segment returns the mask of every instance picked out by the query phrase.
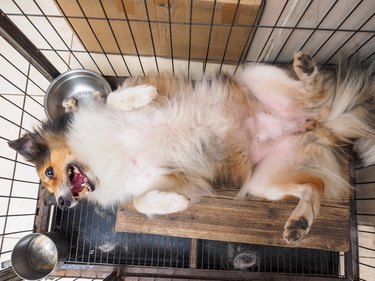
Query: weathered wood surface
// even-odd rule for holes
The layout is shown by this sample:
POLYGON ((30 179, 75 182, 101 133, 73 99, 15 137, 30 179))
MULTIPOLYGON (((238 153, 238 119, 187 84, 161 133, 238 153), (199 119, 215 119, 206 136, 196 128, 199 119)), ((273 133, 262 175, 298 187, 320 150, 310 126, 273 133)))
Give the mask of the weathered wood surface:
POLYGON ((184 212, 162 216, 155 216, 151 218, 137 212, 131 204, 123 205, 118 208, 116 224, 116 231, 165 235, 202 239, 247 243, 269 245, 298 247, 340 251, 348 251, 350 242, 349 231, 349 200, 337 201, 323 201, 321 212, 308 235, 295 245, 289 245, 282 239, 283 226, 296 205, 297 201, 279 202, 270 202, 254 199, 241 201, 232 199, 232 192, 221 191, 217 197, 208 197, 204 198, 184 212))

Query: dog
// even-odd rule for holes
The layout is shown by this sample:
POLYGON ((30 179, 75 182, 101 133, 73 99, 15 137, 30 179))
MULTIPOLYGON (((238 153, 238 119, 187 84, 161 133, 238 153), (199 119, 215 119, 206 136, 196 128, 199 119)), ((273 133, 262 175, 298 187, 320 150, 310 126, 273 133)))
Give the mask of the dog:
POLYGON ((295 55, 292 66, 288 69, 264 64, 243 67, 235 76, 221 75, 196 81, 178 77, 160 76, 128 79, 103 102, 89 102, 80 107, 73 98, 63 102, 69 112, 57 120, 47 121, 33 132, 27 133, 17 140, 9 142, 9 146, 35 165, 43 186, 55 195, 59 208, 64 209, 74 206, 80 198, 85 197, 104 206, 132 201, 136 210, 148 216, 168 214, 183 211, 203 196, 212 196, 215 192, 213 184, 218 181, 240 186, 237 198, 243 199, 250 195, 270 200, 282 200, 290 196, 299 198, 299 202, 284 225, 283 238, 289 243, 296 243, 308 233, 319 213, 322 198, 340 198, 348 194, 350 188, 344 168, 348 162, 350 151, 354 148, 362 158, 365 165, 375 164, 374 76, 372 66, 365 69, 360 65, 341 66, 337 71, 321 70, 309 55, 300 52, 295 55))

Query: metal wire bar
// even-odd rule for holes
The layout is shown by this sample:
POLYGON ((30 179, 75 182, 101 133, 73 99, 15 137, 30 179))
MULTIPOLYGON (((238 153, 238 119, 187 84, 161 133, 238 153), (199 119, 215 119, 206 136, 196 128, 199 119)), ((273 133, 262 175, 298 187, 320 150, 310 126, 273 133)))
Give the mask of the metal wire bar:
MULTIPOLYGON (((205 59, 205 57, 191 57, 190 60, 195 61, 201 61, 205 59)), ((238 60, 230 59, 226 59, 226 62, 229 63, 234 64, 238 63, 238 60)), ((221 59, 215 58, 210 58, 210 61, 218 63, 222 62, 221 61, 221 59)), ((186 58, 182 56, 178 56, 174 55, 174 59, 176 59, 185 60, 186 58)), ((170 59, 170 56, 166 55, 157 55, 158 58, 165 58, 170 59)), ((140 56, 147 57, 154 57, 154 55, 146 54, 140 54, 140 56)), ((109 55, 119 55, 119 54, 112 52, 106 52, 108 56, 109 55)), ((74 52, 76 53, 80 53, 85 54, 88 52, 84 51, 80 51, 78 50, 74 52)), ((94 54, 103 54, 100 52, 96 51, 92 51, 89 53, 94 54)), ((121 55, 132 56, 135 54, 129 53, 124 53, 121 55)), ((46 49, 39 49, 42 51, 49 51, 46 49)))
MULTIPOLYGON (((33 84, 43 92, 45 92, 45 90, 40 87, 37 83, 25 74, 24 75, 23 71, 18 68, 15 64, 2 54, 0 54, 0 56, 16 69, 20 72, 19 73, 30 81, 34 83, 33 84)), ((36 100, 30 95, 31 98, 36 102, 42 106, 44 106, 43 105, 39 103, 40 102, 36 100)), ((14 86, 16 85, 12 83, 14 86)))
POLYGON ((340 23, 336 29, 332 31, 332 33, 328 37, 320 46, 315 52, 312 56, 313 57, 315 57, 319 52, 326 44, 332 37, 336 32, 340 30, 340 28, 346 21, 354 12, 362 3, 364 1, 362 0, 355 5, 355 6, 349 13, 340 23))
MULTIPOLYGON (((36 0, 33 0, 34 3, 38 8, 42 14, 51 26, 60 39, 66 47, 70 54, 71 55, 73 56, 80 65, 83 69, 84 68, 80 61, 78 59, 75 55, 73 51, 71 50, 71 46, 68 46, 65 41, 60 34, 56 29, 54 25, 51 23, 50 18, 51 17, 48 17, 40 7, 36 0)), ((71 69, 70 62, 70 57, 67 66, 68 64, 68 69, 71 69)), ((55 18, 54 16, 53 18, 55 18)))
MULTIPOLYGON (((5 233, 4 231, 1 235, 0 233, 0 237, 4 237, 8 235, 20 234, 21 233, 32 232, 35 230, 31 229, 26 229, 28 230, 17 231, 5 233)), ((1 251, 3 250, 1 250, 0 253, 5 253, 1 251)))
POLYGON ((227 38, 224 50, 224 55, 223 53, 222 59, 220 63, 219 73, 221 73, 222 68, 226 55, 230 40, 233 28, 239 7, 240 3, 241 0, 238 0, 236 6, 232 21, 230 28, 228 37, 227 38))
MULTIPOLYGON (((228 64, 239 65, 241 65, 240 64, 242 60, 229 59, 225 59, 225 60, 228 64)), ((205 57, 190 57, 189 61, 201 61, 205 59, 205 57)), ((214 58, 210 58, 210 61, 220 64, 222 60, 223 59, 214 58)), ((186 60, 185 59, 187 58, 180 56, 178 56, 174 55, 174 59, 186 60)), ((150 57, 154 57, 154 55, 152 55, 144 53, 145 54, 139 54, 139 56, 150 57)), ((162 58, 166 58, 170 59, 170 56, 162 55, 157 55, 157 57, 162 58)), ((87 51, 78 50, 74 52, 77 53, 87 54, 87 51)), ((101 52, 95 51, 91 51, 90 54, 102 54, 101 52)), ((111 52, 106 52, 107 55, 119 55, 119 54, 111 52)), ((259 62, 259 58, 258 60, 246 60, 246 62, 255 62, 253 63, 259 62)), ((124 53, 121 55, 130 56, 135 55, 131 53, 124 53)), ((374 55, 374 53, 373 52, 370 56, 362 61, 364 62, 374 55)), ((42 51, 48 51, 48 49, 43 49, 43 48, 39 50, 42 51)), ((336 64, 326 63, 326 65, 334 65, 336 64)), ((64 51, 62 50, 57 50, 56 48, 56 51, 64 51)), ((244 55, 247 52, 243 52, 244 55)), ((336 31, 339 32, 343 32, 341 31, 336 31)), ((251 31, 250 34, 251 36, 251 31)))
POLYGON ((36 213, 32 213, 30 214, 14 214, 0 215, 0 218, 7 217, 16 217, 31 216, 35 216, 36 213))
POLYGON ((362 61, 364 62, 368 61, 373 55, 374 57, 375 52, 374 52, 371 54, 365 59, 362 61))
MULTIPOLYGON (((19 128, 24 129, 24 128, 20 126, 20 125, 15 122, 14 122, 7 118, 3 116, 0 116, 0 118, 6 121, 19 128)), ((10 142, 10 139, 5 138, 1 136, 1 139, 3 139, 8 142, 9 140, 10 142)))
POLYGON ((148 1, 144 0, 144 4, 146 12, 147 20, 148 25, 151 39, 152 46, 155 62, 158 75, 159 73, 160 75, 159 69, 155 47, 153 35, 151 25, 151 21, 149 15, 147 4, 147 2, 148 1))
MULTIPOLYGON (((7 78, 1 74, 0 73, 0 77, 1 77, 13 86, 22 92, 23 94, 24 95, 28 97, 38 104, 43 107, 43 105, 31 95, 30 95, 24 91, 18 86, 12 82, 7 78)), ((20 73, 26 77, 27 77, 26 81, 30 81, 30 79, 20 71, 20 73)), ((17 70, 19 70, 18 68, 17 70)), ((34 82, 33 84, 35 84, 34 82)), ((43 91, 44 93, 44 90, 43 91)))
POLYGON ((364 168, 373 167, 375 166, 375 164, 370 165, 366 166, 361 165, 354 168, 354 170, 360 170, 364 168))
MULTIPOLYGON (((47 39, 40 31, 30 19, 30 17, 26 15, 20 7, 15 0, 12 0, 13 2, 21 12, 23 16, 25 16, 28 20, 29 22, 35 29, 39 34, 51 48, 52 51, 53 49, 53 47, 47 39)), ((69 66, 61 56, 58 52, 55 51, 56 55, 63 61, 65 65, 69 68, 69 66)))
MULTIPOLYGON (((88 205, 86 204, 85 221, 84 226, 83 239, 84 237, 83 242, 83 244, 81 254, 81 262, 85 261, 84 260, 85 253, 86 241, 87 230, 88 218, 88 205)), ((93 213, 92 211, 92 215, 93 217, 93 213)), ((77 249, 78 251, 78 246, 77 249)))
POLYGON ((346 44, 351 39, 357 34, 360 29, 364 26, 374 17, 375 13, 374 13, 366 20, 363 23, 356 31, 352 33, 352 35, 348 37, 345 41, 346 42, 341 43, 335 52, 328 58, 324 64, 328 63, 346 44))
POLYGON ((370 265, 362 262, 360 262, 357 264, 368 267, 375 269, 375 266, 374 265, 370 265))
POLYGON ((75 256, 74 260, 78 260, 78 256, 79 246, 80 238, 79 240, 81 233, 81 224, 83 215, 82 214, 82 208, 83 208, 81 204, 80 206, 80 210, 79 221, 78 225, 79 225, 77 237, 76 243, 76 247, 75 256))
POLYGON ((208 58, 210 47, 211 38, 212 34, 213 25, 215 13, 216 4, 216 0, 214 0, 213 5, 211 20, 209 35, 207 46, 205 60, 203 66, 203 73, 205 73, 207 64, 208 58))
POLYGON ((176 73, 175 72, 174 63, 173 43, 172 31, 171 16, 171 9, 170 0, 168 0, 168 13, 169 31, 170 46, 170 50, 171 56, 170 57, 172 68, 172 74, 176 73))
POLYGON ((373 251, 375 252, 375 249, 366 247, 361 245, 358 245, 358 247, 366 250, 373 251))
POLYGON ((356 53, 357 53, 368 43, 375 37, 375 34, 374 34, 370 37, 357 48, 348 58, 349 61, 356 53))
MULTIPOLYGON (((90 255, 92 252, 91 253, 92 249, 91 251, 92 247, 92 241, 93 241, 92 239, 93 231, 90 232, 90 237, 89 242, 90 240, 89 246, 89 250, 88 261, 87 261, 89 265, 90 261, 90 255)), ((95 213, 93 211, 92 213, 92 217, 91 230, 93 229, 95 213)), ((94 261, 95 263, 95 260, 94 261)))
MULTIPOLYGON (((126 20, 130 33, 132 39, 136 52, 138 59, 143 75, 145 75, 145 73, 142 62, 140 58, 140 56, 137 45, 133 32, 131 27, 130 22, 128 19, 128 17, 126 9, 123 1, 121 1, 121 5, 124 13, 124 15, 127 20, 126 20)), ((132 75, 129 68, 127 67, 129 73, 131 77, 132 75)))
MULTIPOLYGON (((296 28, 295 25, 286 26, 284 25, 271 25, 252 23, 254 24, 248 24, 238 23, 235 27, 250 28, 266 28, 273 29, 271 28, 284 29, 288 29, 292 30, 296 28)), ((68 16, 64 15, 60 16, 58 15, 48 16, 47 17, 59 18, 76 19, 101 20, 106 19, 102 17, 86 16, 74 16, 72 15, 68 16)), ((317 30, 324 31, 336 31, 353 32, 358 30, 357 29, 341 28, 336 28, 322 27, 317 30)), ((125 21, 143 23, 148 23, 148 20, 140 19, 124 19, 107 17, 109 21, 125 21)), ((155 24, 167 24, 170 22, 166 20, 151 20, 150 18, 150 23, 155 24)), ((212 23, 212 26, 217 27, 230 27, 232 24, 224 23, 212 23)), ((171 25, 188 25, 190 24, 187 20, 186 22, 180 21, 171 21, 171 25)), ((297 28, 300 30, 313 31, 317 28, 315 27, 301 26, 297 28)), ((194 25, 205 26, 211 26, 211 23, 195 22, 194 25)), ((375 33, 375 30, 369 29, 357 31, 362 33, 375 33)), ((43 15, 23 13, 27 16, 38 17, 46 17, 43 15)), ((12 13, 7 13, 8 16, 19 16, 24 14, 10 12, 12 13)))
POLYGON ((364 216, 375 217, 375 214, 373 213, 356 213, 356 216, 364 216))
POLYGON ((4 12, 0 10, 0 35, 13 47, 39 70, 47 79, 51 81, 60 74, 57 70, 45 57, 36 47, 18 28, 7 16, 4 12))
POLYGON ((9 178, 1 176, 0 176, 0 179, 3 179, 12 181, 25 183, 34 184, 39 184, 39 182, 30 181, 18 179, 14 178, 15 177, 9 178))
MULTIPOLYGON (((20 164, 26 166, 33 167, 35 166, 28 163, 22 162, 17 160, 17 161, 13 159, 0 155, 0 158, 6 160, 11 161, 17 164, 20 164)), ((7 120, 6 118, 3 119, 7 120)), ((8 139, 7 141, 9 141, 8 139)))
MULTIPOLYGON (((290 0, 288 0, 284 3, 283 7, 278 16, 273 27, 270 27, 271 29, 270 33, 266 41, 263 45, 263 47, 260 52, 256 60, 257 63, 262 55, 265 48, 267 46, 270 39, 275 29, 278 28, 277 25, 281 17, 284 12, 289 1, 290 0)), ((259 26, 258 29, 262 28, 262 26, 259 26)))
MULTIPOLYGON (((67 21, 74 32, 75 33, 85 49, 87 54, 88 54, 92 61, 95 65, 99 72, 99 73, 103 75, 103 73, 98 65, 94 59, 91 54, 88 50, 86 46, 83 42, 83 41, 79 35, 79 33, 70 22, 69 20, 67 21)), ((71 17, 67 17, 64 11, 60 5, 58 0, 55 2, 59 9, 63 15, 64 18, 68 19, 71 17)), ((81 19, 85 19, 88 21, 89 18, 85 17, 81 19)))
POLYGON ((371 234, 375 234, 375 232, 374 231, 370 231, 357 229, 357 232, 371 234))
MULTIPOLYGON (((253 40, 257 31, 258 31, 258 26, 256 26, 254 31, 252 27, 251 29, 250 27, 245 43, 235 67, 234 74, 236 73, 240 64, 244 62, 246 58, 246 56, 249 52, 250 49, 252 45, 253 40)), ((265 1, 263 1, 257 13, 256 19, 255 22, 259 22, 257 21, 260 20, 261 14, 262 13, 265 1)))
POLYGON ((111 68, 116 77, 118 77, 118 76, 111 62, 108 57, 108 56, 103 47, 102 44, 98 38, 97 35, 94 30, 90 22, 87 18, 85 13, 79 1, 80 0, 76 0, 77 3, 81 11, 84 16, 85 20, 86 18, 86 23, 88 24, 90 29, 96 40, 105 57, 111 68))
MULTIPOLYGON (((29 112, 25 110, 24 109, 5 97, 4 95, 0 95, 0 97, 7 101, 7 102, 11 103, 11 104, 19 109, 21 109, 23 113, 25 113, 29 116, 33 118, 41 123, 42 121, 29 112)), ((29 132, 29 130, 28 130, 21 125, 19 125, 15 123, 7 118, 3 116, 0 116, 5 120, 6 120, 11 123, 20 128, 21 128, 27 132, 29 132)), ((25 96, 29 96, 26 94, 25 92, 25 96)), ((1 77, 2 77, 1 73, 0 76, 1 77)))
POLYGON ((191 56, 191 52, 192 46, 191 42, 192 26, 193 7, 193 0, 190 0, 189 18, 189 41, 188 58, 188 65, 187 74, 189 78, 190 76, 190 72, 191 56))
MULTIPOLYGON (((111 32, 116 44, 116 48, 117 47, 120 54, 122 54, 122 51, 114 32, 111 24, 109 20, 108 21, 108 17, 103 5, 102 0, 99 1, 101 8, 105 16, 107 23, 110 28, 111 32)), ((124 56, 121 55, 122 60, 125 66, 129 73, 130 73, 129 68, 125 60, 124 56)), ((108 61, 110 60, 107 57, 108 61)), ((114 70, 113 66, 112 69, 114 70)), ((104 53, 104 50, 103 51, 104 53)), ((116 75, 117 77, 117 74, 116 75)))
MULTIPOLYGON (((6 212, 4 213, 6 214, 3 227, 2 233, 5 233, 7 226, 10 208, 11 200, 7 200, 6 212)), ((9 192, 10 196, 12 194, 15 180, 16 170, 17 165, 14 163, 13 167, 11 183, 9 192)), ((2 253, 4 244, 4 239, 1 239, 0 246, 0 253, 2 253)), ((25 107, 26 100, 26 96, 24 96, 23 100, 22 109, 26 108, 25 107)), ((20 123, 22 127, 23 121, 24 113, 22 110, 21 115, 21 119, 20 123)), ((26 80, 25 91, 26 92, 28 88, 28 80, 26 80)), ((18 133, 18 137, 22 136, 21 135, 21 128, 19 128, 18 133)), ((28 77, 30 73, 30 68, 31 66, 29 63, 28 68, 28 77)), ((18 158, 18 153, 16 153, 15 159, 17 162, 18 158)), ((0 178, 4 178, 5 177, 0 177, 0 178)))
MULTIPOLYGON (((320 27, 321 25, 333 9, 335 7, 339 0, 336 0, 328 10, 313 30, 305 41, 300 48, 300 50, 304 50, 303 49, 316 31, 322 29, 319 29, 319 25, 320 27)), ((290 64, 292 61, 291 59, 290 64)))
POLYGON ((353 184, 357 185, 368 184, 375 183, 375 181, 362 181, 360 182, 356 182, 353 184))
POLYGON ((284 41, 283 45, 282 46, 279 50, 276 56, 273 61, 274 64, 281 53, 288 41, 293 33, 297 28, 299 24, 309 9, 313 2, 313 0, 310 0, 309 4, 307 6, 293 28, 287 37, 284 41))
POLYGON ((100 231, 100 220, 97 220, 96 232, 95 243, 96 246, 95 247, 93 259, 95 263, 97 259, 97 252, 98 246, 97 248, 98 243, 98 239, 100 231))
POLYGON ((0 198, 16 199, 24 199, 31 200, 35 201, 39 199, 37 198, 30 197, 16 196, 10 195, 8 196, 4 195, 0 195, 0 198))

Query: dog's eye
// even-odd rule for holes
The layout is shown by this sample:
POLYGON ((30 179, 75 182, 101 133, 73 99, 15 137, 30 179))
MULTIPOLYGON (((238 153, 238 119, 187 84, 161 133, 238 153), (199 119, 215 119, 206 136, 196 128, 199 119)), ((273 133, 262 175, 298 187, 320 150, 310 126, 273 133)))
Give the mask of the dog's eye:
POLYGON ((45 171, 45 175, 50 178, 53 178, 54 176, 54 172, 52 167, 48 167, 45 171))

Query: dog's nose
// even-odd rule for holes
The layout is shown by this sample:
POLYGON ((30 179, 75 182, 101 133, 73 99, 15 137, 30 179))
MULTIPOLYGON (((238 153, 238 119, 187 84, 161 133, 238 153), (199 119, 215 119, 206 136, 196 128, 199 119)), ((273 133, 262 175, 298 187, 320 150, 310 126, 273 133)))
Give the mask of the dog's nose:
POLYGON ((57 204, 60 209, 62 210, 66 210, 70 207, 71 203, 71 201, 63 197, 59 197, 58 200, 57 204))

